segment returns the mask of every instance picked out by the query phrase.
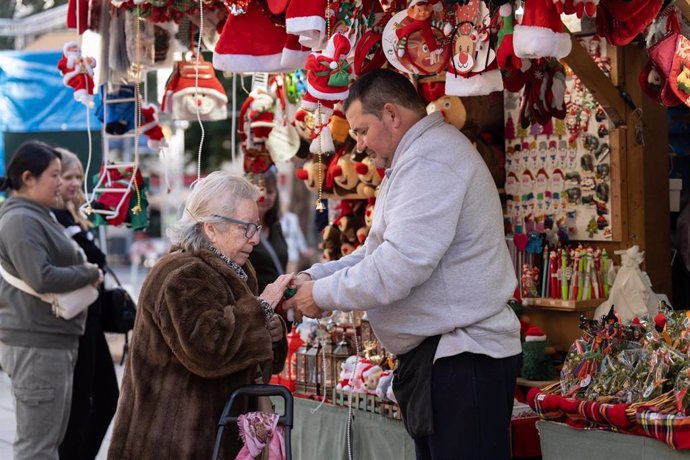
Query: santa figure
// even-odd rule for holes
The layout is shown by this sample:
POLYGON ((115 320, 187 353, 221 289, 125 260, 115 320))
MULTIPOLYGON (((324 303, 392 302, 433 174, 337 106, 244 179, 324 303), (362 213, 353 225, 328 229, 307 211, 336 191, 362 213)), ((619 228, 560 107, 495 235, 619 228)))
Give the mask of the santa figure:
POLYGON ((141 113, 142 123, 140 127, 141 133, 147 136, 148 140, 147 144, 151 149, 156 150, 167 147, 167 143, 162 130, 158 122, 158 108, 152 104, 147 104, 141 106, 141 113))
POLYGON ((57 65, 63 76, 63 81, 65 85, 72 88, 74 92, 73 95, 75 100, 90 108, 94 107, 93 96, 94 85, 93 78, 94 73, 93 70, 96 65, 96 60, 92 57, 82 57, 81 50, 77 42, 73 41, 68 41, 63 48, 63 56, 60 60, 57 65))
POLYGON ((324 107, 328 108, 330 115, 336 102, 344 100, 348 95, 348 87, 351 71, 350 67, 347 61, 347 57, 351 50, 352 46, 347 36, 336 32, 330 39, 325 49, 319 53, 313 53, 308 57, 306 65, 307 75, 307 91, 301 106, 309 111, 315 109, 318 101, 324 107))

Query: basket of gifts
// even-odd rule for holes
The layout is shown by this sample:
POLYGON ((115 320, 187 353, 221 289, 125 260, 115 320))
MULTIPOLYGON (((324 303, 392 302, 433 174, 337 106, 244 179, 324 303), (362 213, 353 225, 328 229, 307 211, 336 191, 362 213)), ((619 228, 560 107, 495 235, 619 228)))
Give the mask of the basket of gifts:
POLYGON ((563 364, 559 382, 540 389, 533 388, 528 395, 528 402, 541 418, 562 422, 579 429, 605 429, 655 438, 675 449, 690 449, 690 313, 675 311, 663 304, 655 318, 635 318, 628 324, 623 324, 612 307, 607 315, 599 319, 581 318, 582 336, 573 343, 563 364))

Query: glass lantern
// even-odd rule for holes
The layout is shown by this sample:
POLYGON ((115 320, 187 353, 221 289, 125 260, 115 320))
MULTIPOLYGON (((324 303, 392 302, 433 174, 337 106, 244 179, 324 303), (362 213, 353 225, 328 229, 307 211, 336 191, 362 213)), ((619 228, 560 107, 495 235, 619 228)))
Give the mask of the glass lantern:
POLYGON ((308 348, 305 354, 306 365, 305 370, 306 376, 305 393, 310 394, 319 395, 321 384, 321 366, 322 368, 320 352, 321 348, 319 341, 317 341, 308 348))
POLYGON ((351 354, 351 350, 349 345, 343 333, 340 340, 335 347, 332 352, 331 359, 332 373, 334 381, 333 385, 334 389, 340 380, 340 376, 342 365, 347 359, 351 354))
POLYGON ((295 387, 295 391, 299 393, 306 394, 307 392, 307 371, 308 363, 307 354, 310 349, 309 343, 305 343, 298 348, 296 355, 296 362, 297 366, 295 387))

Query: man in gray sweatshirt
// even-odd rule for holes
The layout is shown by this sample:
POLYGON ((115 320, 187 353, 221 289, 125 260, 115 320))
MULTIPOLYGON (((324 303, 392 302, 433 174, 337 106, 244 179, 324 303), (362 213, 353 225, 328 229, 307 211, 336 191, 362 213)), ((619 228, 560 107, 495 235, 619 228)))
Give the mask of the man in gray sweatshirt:
POLYGON ((425 105, 410 82, 404 76, 388 70, 378 70, 360 77, 353 85, 344 104, 346 117, 356 138, 358 151, 367 151, 377 166, 386 170, 378 195, 372 226, 365 244, 352 254, 337 261, 316 265, 298 276, 298 292, 284 307, 296 307, 307 316, 317 317, 327 310, 365 310, 375 333, 387 350, 398 355, 399 363, 392 386, 402 410, 406 428, 414 439, 418 459, 509 459, 508 433, 520 348, 519 321, 507 303, 518 284, 504 239, 501 204, 492 177, 478 152, 462 133, 445 123, 440 113, 426 115, 425 105))

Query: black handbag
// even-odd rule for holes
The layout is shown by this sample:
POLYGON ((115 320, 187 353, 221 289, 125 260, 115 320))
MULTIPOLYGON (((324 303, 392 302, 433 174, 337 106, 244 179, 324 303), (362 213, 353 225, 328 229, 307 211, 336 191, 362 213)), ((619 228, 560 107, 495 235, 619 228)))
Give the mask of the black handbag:
POLYGON ((102 327, 105 332, 120 333, 126 333, 132 329, 134 325, 136 314, 136 305, 130 295, 123 287, 116 275, 110 268, 106 268, 117 284, 114 288, 104 290, 102 301, 102 312, 101 316, 102 322, 102 327))

